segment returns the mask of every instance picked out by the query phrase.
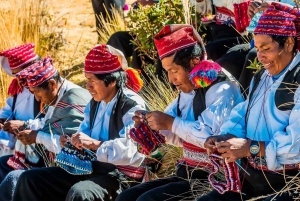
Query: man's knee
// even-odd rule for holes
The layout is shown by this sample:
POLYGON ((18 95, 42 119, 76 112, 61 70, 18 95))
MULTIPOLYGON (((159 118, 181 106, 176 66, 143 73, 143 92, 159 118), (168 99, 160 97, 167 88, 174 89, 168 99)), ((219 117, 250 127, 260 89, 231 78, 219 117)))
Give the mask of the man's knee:
POLYGON ((91 181, 82 181, 73 185, 70 189, 67 195, 66 201, 76 201, 91 200, 95 200, 97 197, 97 200, 100 200, 104 198, 105 196, 105 192, 107 195, 107 191, 91 181))

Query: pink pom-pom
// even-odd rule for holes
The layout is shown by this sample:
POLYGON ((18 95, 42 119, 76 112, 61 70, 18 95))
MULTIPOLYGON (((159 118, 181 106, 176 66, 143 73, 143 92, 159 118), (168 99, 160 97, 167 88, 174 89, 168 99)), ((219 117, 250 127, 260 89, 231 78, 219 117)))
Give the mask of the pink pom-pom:
POLYGON ((128 4, 125 4, 123 8, 124 11, 128 11, 129 9, 129 8, 128 4))

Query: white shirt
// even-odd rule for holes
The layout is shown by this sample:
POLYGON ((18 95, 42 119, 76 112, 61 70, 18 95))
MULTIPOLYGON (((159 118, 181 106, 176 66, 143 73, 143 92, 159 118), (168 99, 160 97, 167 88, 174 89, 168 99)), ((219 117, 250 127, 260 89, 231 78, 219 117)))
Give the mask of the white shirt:
POLYGON ((216 84, 211 87, 206 93, 205 99, 206 103, 206 108, 201 114, 196 121, 194 120, 193 103, 195 92, 185 93, 181 92, 180 100, 179 105, 182 115, 181 117, 177 117, 177 106, 178 98, 173 101, 167 108, 164 113, 166 113, 174 117, 175 117, 172 127, 172 131, 161 131, 162 135, 166 136, 167 143, 172 144, 176 146, 182 146, 183 141, 193 144, 197 146, 202 147, 207 137, 211 136, 219 132, 219 129, 222 124, 229 116, 231 109, 237 104, 244 100, 242 96, 238 86, 235 82, 229 81, 225 81, 216 84))
MULTIPOLYGON (((249 117, 247 121, 247 127, 245 124, 245 117, 248 105, 248 99, 235 107, 232 111, 229 119, 221 128, 221 134, 225 134, 229 133, 241 138, 247 138, 258 141, 265 141, 266 143, 265 153, 268 169, 273 170, 278 170, 283 168, 282 164, 292 164, 300 162, 300 157, 290 160, 288 158, 299 154, 300 143, 295 143, 300 137, 300 88, 298 87, 294 96, 294 101, 295 105, 292 111, 282 111, 277 108, 274 101, 276 92, 286 73, 282 74, 274 83, 267 70, 266 70, 262 76, 259 84, 255 92, 252 97, 251 109, 249 113, 249 117), (295 144, 293 150, 290 150, 292 144, 295 144)), ((289 66, 289 70, 293 69, 300 61, 300 55, 299 52, 289 66)), ((253 87, 253 81, 252 79, 251 87, 253 87)))
POLYGON ((122 130, 119 133, 120 138, 117 138, 113 140, 108 140, 109 132, 110 115, 113 107, 117 100, 117 95, 108 103, 104 103, 100 104, 96 117, 93 129, 90 129, 90 102, 87 106, 84 113, 84 119, 79 128, 78 132, 82 132, 88 135, 97 140, 103 141, 102 145, 98 148, 97 153, 97 160, 103 162, 111 163, 117 165, 129 165, 139 167, 143 160, 145 156, 137 152, 137 145, 130 139, 128 134, 130 129, 134 127, 134 122, 132 119, 136 110, 145 110, 146 106, 144 101, 141 97, 131 90, 125 87, 122 92, 131 99, 137 102, 137 105, 129 110, 122 118, 124 126, 122 130))

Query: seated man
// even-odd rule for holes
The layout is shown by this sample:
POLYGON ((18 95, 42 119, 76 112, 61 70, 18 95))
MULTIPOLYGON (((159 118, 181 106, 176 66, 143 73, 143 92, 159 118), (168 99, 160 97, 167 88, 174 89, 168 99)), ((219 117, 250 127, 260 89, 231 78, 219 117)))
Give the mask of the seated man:
MULTIPOLYGON (((14 150, 15 144, 16 139, 13 133, 15 129, 21 129, 26 121, 35 117, 38 113, 40 109, 40 104, 28 90, 28 89, 21 87, 18 83, 15 77, 9 87, 8 94, 9 96, 6 101, 6 105, 0 110, 0 156, 8 155, 13 154, 14 150), (25 111, 24 108, 28 108, 25 111), (3 125, 5 122, 5 126, 3 125), (9 121, 14 120, 16 121, 9 121)), ((3 69, 9 76, 14 77, 16 73, 29 66, 34 64, 38 60, 38 55, 34 51, 35 44, 26 44, 19 46, 0 52, 0 63, 3 69)), ((5 177, 0 172, 0 182, 5 177)))
MULTIPOLYGON (((14 156, 0 157, 0 171, 4 179, 0 181, 0 192, 6 194, 5 198, 1 196, 1 200, 12 200, 12 194, 18 178, 19 174, 24 171, 29 169, 51 165, 51 155, 49 151, 55 152, 59 147, 55 146, 54 142, 59 141, 59 135, 64 134, 70 135, 77 130, 83 118, 83 110, 91 98, 88 91, 60 77, 58 71, 53 67, 51 58, 47 57, 41 61, 21 71, 16 75, 19 81, 20 85, 27 87, 34 95, 37 100, 46 103, 39 115, 47 110, 45 117, 42 121, 31 121, 26 125, 23 126, 23 130, 16 130, 15 133, 17 139, 14 156), (34 126, 36 130, 31 130, 34 126), (42 145, 46 146, 47 151, 42 145)), ((40 117, 37 114, 36 118, 40 117)))
MULTIPOLYGON (((254 31, 254 38, 258 59, 265 67, 257 73, 251 83, 250 89, 250 93, 246 101, 242 102, 233 109, 228 121, 222 125, 220 130, 222 135, 208 138, 205 145, 209 153, 218 151, 227 162, 233 162, 241 158, 241 165, 248 174, 242 174, 242 193, 227 192, 220 194, 215 190, 200 198, 198 201, 220 201, 245 200, 264 195, 280 193, 263 200, 270 200, 283 201, 293 200, 293 190, 287 192, 281 191, 289 180, 289 176, 294 177, 298 172, 300 159, 299 154, 300 125, 299 121, 300 111, 300 88, 298 83, 300 83, 300 63, 299 44, 296 37, 299 33, 299 11, 278 3, 272 3, 267 10, 263 12, 254 31)), ((291 185, 289 189, 293 189, 291 185)))
MULTIPOLYGON (((96 154, 95 161, 92 161, 93 171, 91 174, 78 175, 71 174, 60 167, 43 168, 24 172, 19 179, 14 198, 17 201, 29 200, 34 201, 42 200, 46 201, 55 200, 102 200, 109 201, 114 200, 121 191, 142 180, 144 168, 138 168, 144 159, 144 155, 137 152, 137 147, 127 135, 129 131, 134 125, 132 118, 135 110, 146 110, 146 105, 142 98, 130 89, 137 91, 141 89, 141 81, 137 74, 133 74, 132 70, 127 68, 127 63, 125 58, 121 52, 107 45, 100 45, 93 48, 86 57, 84 68, 87 83, 86 87, 92 95, 93 98, 86 108, 84 120, 76 133, 71 136, 70 143, 78 149, 92 150, 96 154), (126 84, 129 88, 125 87, 126 84)), ((63 145, 66 139, 61 138, 61 142, 63 145)))
MULTIPOLYGON (((149 126, 154 130, 160 130, 161 134, 165 136, 167 143, 182 147, 184 151, 184 158, 178 163, 177 167, 176 176, 171 177, 164 179, 160 179, 144 183, 131 188, 121 193, 116 200, 119 201, 129 200, 133 201, 168 200, 182 200, 182 198, 192 196, 192 190, 188 178, 193 179, 207 179, 208 173, 204 170, 210 163, 206 151, 203 147, 206 138, 212 135, 218 131, 220 126, 229 114, 229 112, 235 105, 243 100, 236 81, 228 81, 220 66, 216 77, 210 83, 204 82, 209 85, 207 87, 195 86, 191 81, 194 77, 189 73, 200 65, 204 64, 208 71, 213 72, 215 63, 204 61, 206 53, 201 38, 194 28, 189 25, 167 25, 156 35, 154 40, 164 69, 167 71, 169 80, 180 92, 179 96, 166 108, 165 113, 156 111, 148 113, 146 117, 149 126)), ((135 121, 139 124, 141 120, 141 116, 137 111, 135 121)), ((202 71, 205 75, 206 71, 202 71)))

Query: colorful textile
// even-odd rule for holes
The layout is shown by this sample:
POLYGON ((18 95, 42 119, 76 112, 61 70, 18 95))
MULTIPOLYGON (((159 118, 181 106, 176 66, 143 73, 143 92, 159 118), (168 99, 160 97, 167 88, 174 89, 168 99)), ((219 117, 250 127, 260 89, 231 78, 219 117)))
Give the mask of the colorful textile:
POLYGON ((246 29, 246 28, 249 24, 251 19, 250 18, 248 15, 247 10, 248 12, 248 7, 250 3, 250 1, 246 1, 238 4, 234 4, 234 10, 235 20, 236 30, 241 33, 243 33, 246 29))
POLYGON ((119 171, 126 175, 127 176, 134 179, 139 181, 143 179, 146 169, 145 167, 141 166, 137 167, 129 166, 124 166, 118 165, 117 167, 119 171))
POLYGON ((181 24, 174 24, 170 25, 167 25, 160 30, 158 34, 156 34, 154 38, 154 42, 158 52, 160 59, 162 59, 167 56, 169 56, 180 50, 196 45, 198 43, 201 45, 203 56, 202 60, 205 60, 207 56, 206 57, 206 52, 202 39, 198 33, 191 25, 181 24))
POLYGON ((250 22, 249 26, 246 28, 246 32, 247 31, 251 33, 253 33, 255 28, 256 28, 256 27, 261 16, 263 12, 261 11, 259 12, 257 12, 254 16, 250 22))
POLYGON ((236 163, 232 162, 228 163, 218 154, 220 153, 214 153, 209 156, 209 157, 213 166, 213 170, 209 173, 208 179, 213 188, 217 190, 220 194, 223 194, 228 191, 237 192, 241 192, 241 184, 239 175, 239 171, 237 166, 236 163))
POLYGON ((48 56, 39 62, 31 66, 26 68, 21 71, 16 75, 21 85, 27 87, 36 87, 40 85, 46 81, 50 79, 58 72, 56 68, 54 68, 52 61, 52 59, 48 56))
POLYGON ((300 50, 300 11, 296 8, 292 8, 290 7, 279 3, 273 2, 271 5, 275 7, 277 9, 291 14, 296 16, 297 17, 295 21, 294 20, 296 30, 296 34, 298 43, 298 48, 296 49, 300 50))
MULTIPOLYGON (((283 10, 278 5, 277 9, 273 4, 271 4, 266 11, 264 11, 258 22, 258 23, 254 31, 255 34, 275 35, 280 36, 297 36, 295 21, 297 17, 297 16, 291 13, 289 13, 283 10)), ((290 11, 293 8, 289 8, 290 11)))
POLYGON ((157 148, 158 148, 158 146, 165 143, 165 140, 163 136, 158 132, 154 130, 151 130, 146 123, 142 123, 136 128, 132 128, 129 133, 131 138, 141 146, 141 148, 140 152, 144 154, 148 155, 157 148))
POLYGON ((61 150, 61 151, 56 157, 55 161, 59 167, 63 168, 65 170, 71 174, 77 175, 90 174, 93 172, 92 163, 91 161, 95 160, 96 156, 94 153, 86 149, 79 150, 68 141, 65 145, 61 150))
POLYGON ((84 66, 84 70, 86 73, 99 74, 104 74, 111 73, 117 71, 121 69, 126 70, 128 66, 127 62, 122 52, 108 45, 97 45, 88 53, 86 57, 84 66))
POLYGON ((217 79, 218 73, 222 72, 222 67, 218 64, 212 61, 210 61, 204 60, 206 61, 201 61, 198 65, 193 68, 189 75, 190 77, 191 82, 195 85, 195 88, 202 88, 207 87, 210 85, 217 79))
POLYGON ((19 46, 0 52, 0 56, 7 57, 8 59, 9 65, 11 69, 16 69, 24 66, 37 59, 38 57, 38 56, 34 51, 34 49, 35 45, 31 43, 27 44, 26 44, 19 46))
POLYGON ((206 149, 196 146, 185 141, 183 143, 183 158, 182 162, 184 162, 190 166, 193 167, 203 168, 205 169, 213 167, 208 156, 207 153, 206 149))

